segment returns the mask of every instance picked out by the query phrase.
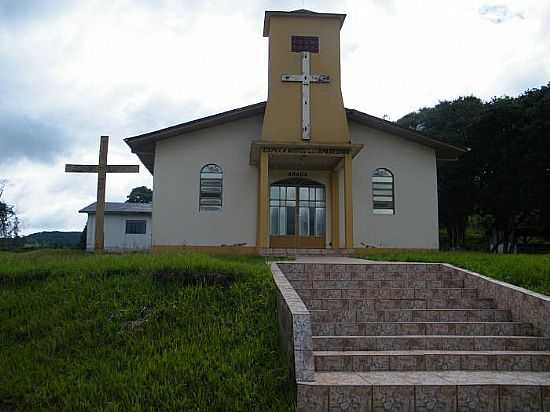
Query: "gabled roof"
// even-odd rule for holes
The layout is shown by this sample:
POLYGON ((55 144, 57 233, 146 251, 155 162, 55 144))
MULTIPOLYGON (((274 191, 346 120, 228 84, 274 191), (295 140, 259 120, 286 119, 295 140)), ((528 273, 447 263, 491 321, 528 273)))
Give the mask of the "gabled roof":
MULTIPOLYGON (((105 214, 152 214, 152 203, 137 203, 115 202, 106 202, 105 207, 105 214)), ((79 209, 79 213, 83 213, 94 214, 96 213, 96 202, 95 202, 80 210, 79 209)))
POLYGON ((372 128, 384 131, 390 134, 398 136, 435 149, 438 159, 455 160, 461 155, 469 150, 468 148, 453 145, 428 136, 413 129, 403 127, 393 122, 353 109, 345 108, 348 121, 354 121, 372 128))
MULTIPOLYGON (((153 173, 155 142, 190 132, 223 124, 229 122, 254 116, 261 115, 265 112, 266 102, 261 102, 255 104, 227 111, 144 134, 124 139, 131 149, 140 159, 150 172, 153 173)), ((405 128, 394 123, 360 111, 346 108, 347 121, 354 121, 369 127, 383 131, 432 148, 436 151, 438 159, 454 160, 467 151, 467 148, 456 146, 425 135, 415 130, 405 128)))
POLYGON ((329 13, 325 13, 315 12, 310 10, 304 9, 297 9, 299 10, 287 11, 265 11, 264 19, 263 36, 268 38, 270 29, 270 21, 271 17, 277 16, 290 17, 305 17, 328 18, 335 18, 340 20, 340 27, 342 27, 347 14, 329 13))

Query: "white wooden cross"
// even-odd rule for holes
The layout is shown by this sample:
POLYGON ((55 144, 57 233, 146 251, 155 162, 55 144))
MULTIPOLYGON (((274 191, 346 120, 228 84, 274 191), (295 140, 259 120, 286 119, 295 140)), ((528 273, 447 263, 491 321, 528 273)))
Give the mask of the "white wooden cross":
POLYGON ((310 69, 310 52, 305 51, 301 52, 302 70, 302 74, 282 74, 282 82, 300 82, 302 85, 302 140, 311 140, 311 121, 310 98, 310 83, 329 83, 331 78, 327 75, 319 74, 311 74, 310 69))

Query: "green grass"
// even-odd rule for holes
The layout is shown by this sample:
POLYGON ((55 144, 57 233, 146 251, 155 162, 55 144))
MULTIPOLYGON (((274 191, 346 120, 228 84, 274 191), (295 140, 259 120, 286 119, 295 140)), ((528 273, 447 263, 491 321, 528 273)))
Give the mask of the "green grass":
POLYGON ((373 249, 368 251, 365 258, 377 260, 421 262, 443 262, 480 273, 484 275, 541 293, 550 295, 550 255, 528 255, 524 254, 508 255, 500 255, 477 252, 449 252, 373 249))
POLYGON ((203 410, 267 411, 293 409, 293 394, 279 350, 276 314, 276 294, 269 270, 261 258, 217 258, 194 254, 137 254, 92 256, 70 251, 37 251, 28 253, 0 253, 0 410, 76 410, 80 411, 203 410))

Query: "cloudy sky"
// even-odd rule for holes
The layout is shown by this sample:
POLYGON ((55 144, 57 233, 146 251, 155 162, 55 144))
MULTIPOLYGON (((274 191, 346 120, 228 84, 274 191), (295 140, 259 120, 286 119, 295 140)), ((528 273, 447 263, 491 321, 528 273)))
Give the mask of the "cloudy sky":
MULTIPOLYGON (((266 99, 267 90, 267 40, 261 36, 264 10, 290 10, 303 7, 317 11, 348 13, 342 32, 342 87, 346 106, 395 120, 411 111, 469 93, 485 99, 502 95, 516 95, 528 88, 538 87, 550 81, 550 24, 550 2, 541 0, 353 0, 329 1, 300 0, 276 1, 244 0, 223 1, 159 0, 0 0, 0 179, 9 179, 3 199, 14 205, 23 222, 23 234, 41 230, 81 230, 86 219, 76 211, 95 200, 95 176, 64 174, 64 162, 97 163, 99 135, 111 135, 110 163, 138 163, 121 139, 266 99)), ((107 200, 123 201, 132 187, 153 184, 151 175, 143 168, 139 175, 109 175, 107 200)))

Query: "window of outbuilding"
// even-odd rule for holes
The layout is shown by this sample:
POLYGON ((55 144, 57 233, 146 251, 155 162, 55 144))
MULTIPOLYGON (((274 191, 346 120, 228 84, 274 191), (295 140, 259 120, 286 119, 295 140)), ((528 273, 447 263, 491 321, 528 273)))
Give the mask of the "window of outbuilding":
POLYGON ((126 220, 126 234, 145 234, 146 232, 146 220, 126 220))
POLYGON ((383 168, 377 168, 372 175, 372 188, 373 210, 373 214, 395 214, 395 208, 394 177, 390 170, 383 168))
POLYGON ((201 168, 200 175, 200 185, 199 208, 200 211, 210 211, 221 210, 222 206, 223 190, 223 171, 221 167, 215 164, 207 164, 201 168))

